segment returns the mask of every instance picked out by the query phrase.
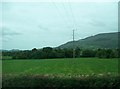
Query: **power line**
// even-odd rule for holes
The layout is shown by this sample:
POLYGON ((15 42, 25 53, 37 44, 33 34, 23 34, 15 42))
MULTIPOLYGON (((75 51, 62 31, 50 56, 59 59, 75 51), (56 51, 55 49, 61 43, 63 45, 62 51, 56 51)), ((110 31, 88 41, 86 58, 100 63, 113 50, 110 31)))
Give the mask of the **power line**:
POLYGON ((66 13, 66 17, 68 18, 68 22, 70 23, 73 22, 71 18, 69 13, 67 12, 69 12, 66 8, 64 3, 62 3, 64 9, 66 13))
POLYGON ((77 24, 76 26, 76 22, 73 12, 70 2, 65 2, 68 3, 69 8, 68 8, 70 12, 70 14, 67 13, 68 11, 65 6, 63 2, 61 2, 61 3, 63 7, 63 11, 66 12, 64 14, 66 14, 64 17, 63 12, 62 14, 60 10, 60 9, 55 2, 52 1, 52 3, 58 12, 59 14, 63 19, 65 23, 66 24, 67 24, 68 29, 70 25, 71 27, 70 23, 72 22, 73 24, 73 28, 76 28, 77 24), (71 16, 71 17, 70 18, 70 16, 71 16))
POLYGON ((65 23, 67 28, 69 28, 69 25, 67 19, 65 19, 64 15, 63 15, 58 7, 55 3, 55 2, 52 1, 53 6, 55 7, 59 14, 59 16, 61 16, 65 23))
POLYGON ((72 8, 70 1, 68 1, 68 5, 70 9, 73 22, 75 29, 77 25, 76 20, 74 16, 74 14, 72 8))
MULTIPOLYGON (((68 5, 69 6, 71 13, 72 18, 71 16, 72 20, 74 29, 73 30, 73 43, 72 41, 73 47, 73 58, 75 58, 75 29, 77 25, 76 22, 72 9, 71 4, 70 6, 70 1, 68 5)), ((65 7, 63 3, 63 6, 67 13, 67 11, 65 7)), ((68 16, 69 16, 69 15, 68 14, 68 16)))
POLYGON ((74 29, 73 29, 73 58, 75 58, 75 29, 77 25, 75 17, 74 16, 70 2, 68 2, 69 10, 70 11, 71 15, 70 15, 67 13, 67 10, 65 6, 64 3, 62 3, 63 9, 64 9, 66 16, 67 17, 65 20, 65 16, 63 16, 63 14, 62 15, 60 10, 57 5, 54 2, 52 2, 54 6, 57 10, 60 16, 62 16, 63 19, 66 22, 65 24, 67 24, 68 27, 69 27, 69 24, 67 20, 71 20, 71 21, 68 21, 73 23, 73 27, 74 29), (71 16, 71 18, 69 19, 68 17, 71 16), (68 19, 67 18, 68 18, 68 19))

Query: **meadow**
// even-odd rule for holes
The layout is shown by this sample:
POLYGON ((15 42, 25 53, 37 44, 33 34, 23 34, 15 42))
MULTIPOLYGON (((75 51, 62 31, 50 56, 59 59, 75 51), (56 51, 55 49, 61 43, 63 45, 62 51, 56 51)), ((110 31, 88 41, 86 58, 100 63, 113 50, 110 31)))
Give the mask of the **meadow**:
POLYGON ((91 86, 95 87, 108 86, 108 88, 109 89, 109 87, 113 87, 115 89, 119 84, 119 79, 118 75, 116 78, 116 76, 118 73, 118 60, 116 59, 108 59, 90 58, 67 58, 65 59, 36 59, 38 60, 34 59, 26 60, 28 59, 22 60, 3 60, 2 63, 3 84, 3 87, 14 87, 19 86, 26 87, 30 86, 31 87, 56 87, 60 88, 61 86, 66 87, 87 87, 91 86))
POLYGON ((4 60, 2 61, 3 67, 2 65, 3 69, 2 67, 3 71, 3 74, 64 74, 68 75, 85 74, 104 74, 109 73, 114 74, 118 73, 118 60, 116 59, 106 59, 90 58, 70 58, 66 59, 48 59, 38 60, 34 59, 28 60, 4 60))

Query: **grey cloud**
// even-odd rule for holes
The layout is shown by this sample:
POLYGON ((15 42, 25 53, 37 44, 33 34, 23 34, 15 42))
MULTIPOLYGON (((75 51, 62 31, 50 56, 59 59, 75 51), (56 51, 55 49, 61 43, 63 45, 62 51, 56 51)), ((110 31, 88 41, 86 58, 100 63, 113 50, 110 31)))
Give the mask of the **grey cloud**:
POLYGON ((103 22, 98 20, 93 20, 93 18, 89 24, 93 26, 105 27, 107 25, 103 22))
POLYGON ((6 27, 2 27, 2 35, 5 36, 10 36, 17 35, 21 35, 21 33, 14 31, 6 27))
POLYGON ((2 2, 1 5, 2 3, 2 7, 3 11, 9 11, 13 8, 10 7, 12 7, 12 3, 10 2, 2 2))
POLYGON ((47 29, 47 31, 50 30, 50 29, 44 26, 40 25, 37 27, 39 28, 46 31, 47 29))

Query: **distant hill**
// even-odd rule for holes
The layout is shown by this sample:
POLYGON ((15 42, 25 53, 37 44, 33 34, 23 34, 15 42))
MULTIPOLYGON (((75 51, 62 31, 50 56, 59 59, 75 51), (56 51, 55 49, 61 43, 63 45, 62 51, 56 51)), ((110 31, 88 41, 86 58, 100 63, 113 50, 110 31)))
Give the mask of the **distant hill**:
POLYGON ((96 48, 118 48, 118 34, 120 34, 120 32, 116 32, 112 33, 104 33, 98 34, 94 36, 86 37, 88 38, 78 40, 74 42, 74 47, 73 45, 73 41, 71 41, 59 46, 58 48, 71 48, 75 47, 84 48, 91 48, 89 49, 93 48, 91 49, 96 48))

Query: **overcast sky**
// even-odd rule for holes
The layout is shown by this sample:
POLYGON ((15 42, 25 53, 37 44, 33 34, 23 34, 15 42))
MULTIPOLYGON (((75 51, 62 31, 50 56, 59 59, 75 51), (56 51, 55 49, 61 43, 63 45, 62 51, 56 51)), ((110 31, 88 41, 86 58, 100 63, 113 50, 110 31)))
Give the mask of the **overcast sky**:
POLYGON ((75 38, 76 40, 84 38, 93 35, 101 33, 116 32, 118 31, 118 3, 116 2, 65 2, 38 2, 6 2, 2 3, 2 7, 0 4, 0 10, 2 14, 0 12, 0 30, 2 30, 2 33, 3 39, 0 38, 0 40, 2 40, 3 45, 3 49, 31 49, 35 47, 40 48, 48 46, 55 47, 72 40, 72 30, 75 29, 75 38))

